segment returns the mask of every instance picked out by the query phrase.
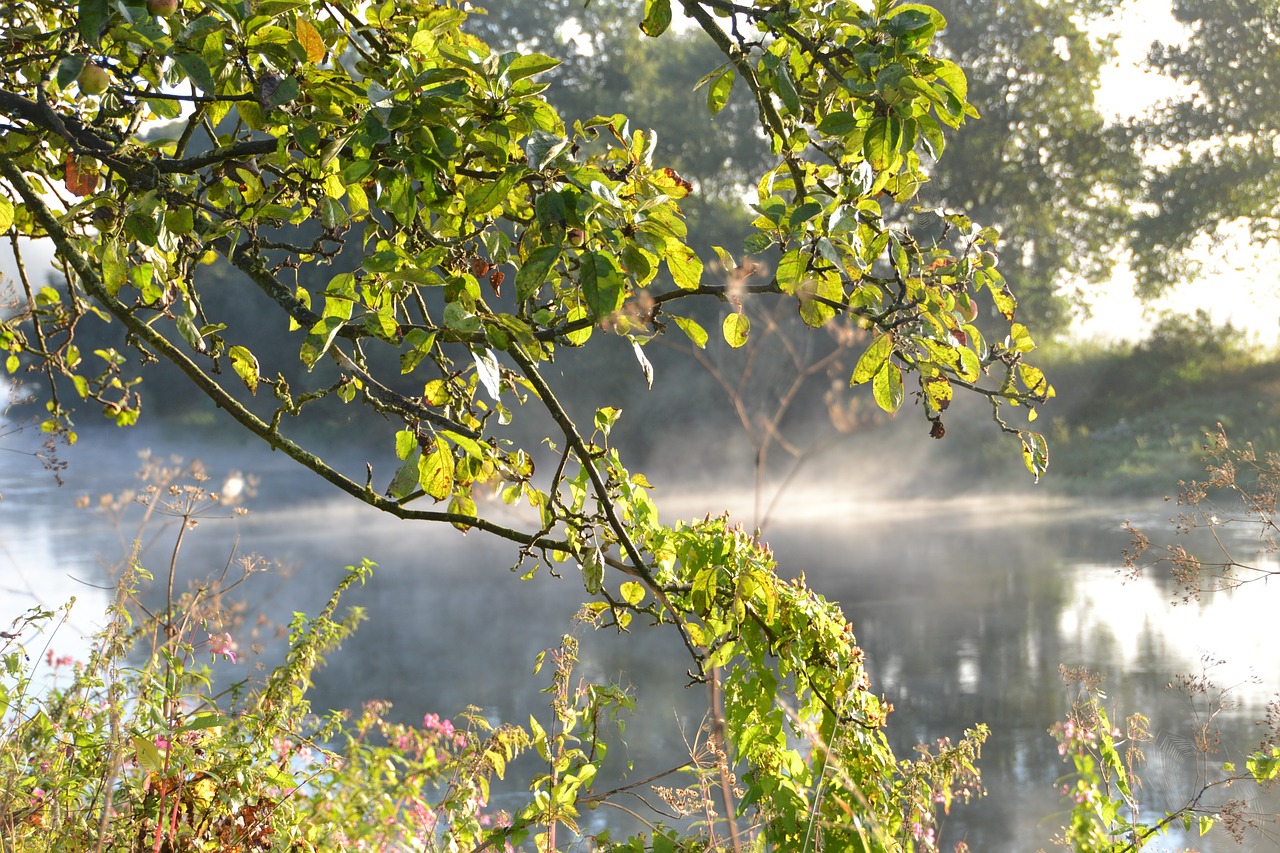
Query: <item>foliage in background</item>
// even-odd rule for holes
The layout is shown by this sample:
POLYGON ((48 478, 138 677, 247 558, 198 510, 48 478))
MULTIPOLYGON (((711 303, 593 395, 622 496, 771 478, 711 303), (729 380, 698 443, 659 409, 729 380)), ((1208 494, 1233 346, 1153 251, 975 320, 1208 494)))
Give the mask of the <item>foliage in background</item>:
POLYGON ((1130 201, 1137 189, 1138 157, 1122 126, 1109 123, 1098 102, 1101 69, 1112 56, 1108 41, 1099 41, 1097 30, 1120 4, 1111 0, 1048 4, 1037 0, 944 0, 938 7, 949 21, 940 41, 950 57, 970 71, 970 96, 983 120, 948 139, 947 151, 923 194, 938 204, 966 210, 976 219, 1001 228, 1002 269, 1036 328, 1058 331, 1067 329, 1078 297, 1109 278, 1131 220, 1130 201))
MULTIPOLYGON (((1142 291, 1156 294, 1174 283, 1193 279, 1201 268, 1190 252, 1198 236, 1206 236, 1211 249, 1230 239, 1233 226, 1241 225, 1257 245, 1276 240, 1280 173, 1276 142, 1280 131, 1280 103, 1275 96, 1280 63, 1274 42, 1280 33, 1280 5, 1274 0, 1174 0, 1173 15, 1186 29, 1184 42, 1153 45, 1148 59, 1151 67, 1183 84, 1183 91, 1136 125, 1139 144, 1160 156, 1149 170, 1142 200, 1146 203, 1132 241, 1142 291)), ((1213 265, 1228 266, 1235 260, 1219 249, 1211 252, 1213 265)))

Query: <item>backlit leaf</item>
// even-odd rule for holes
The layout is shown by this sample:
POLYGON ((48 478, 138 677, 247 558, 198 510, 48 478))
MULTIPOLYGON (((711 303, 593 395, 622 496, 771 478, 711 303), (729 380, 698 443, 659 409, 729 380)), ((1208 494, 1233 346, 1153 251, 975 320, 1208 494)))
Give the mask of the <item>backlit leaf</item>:
POLYGON ((648 36, 653 37, 659 36, 669 28, 672 20, 672 16, 670 0, 645 0, 644 17, 640 25, 641 30, 648 36))
POLYGON ((631 605, 638 605, 644 598, 645 594, 645 590, 643 586, 636 582, 624 582, 620 588, 620 594, 624 601, 631 605))
POLYGON ((776 277, 779 288, 785 293, 791 294, 796 292, 802 283, 808 268, 809 256, 796 247, 786 252, 778 262, 776 277))
POLYGON ((452 491, 453 481, 454 462, 447 443, 438 436, 433 445, 423 452, 418 465, 418 480, 424 492, 438 502, 447 499, 452 491))
POLYGON ((841 303, 844 297, 842 282, 838 275, 828 272, 809 281, 797 292, 800 301, 799 310, 802 319, 809 327, 818 328, 835 317, 836 309, 831 303, 841 303))
POLYGON ((707 99, 708 109, 712 116, 718 114, 726 105, 734 84, 736 75, 732 68, 728 68, 712 81, 709 87, 707 99))
POLYGON ((877 375, 893 353, 893 340, 891 334, 885 333, 875 340, 859 359, 854 369, 850 384, 855 385, 869 381, 877 375))
POLYGON ((708 334, 704 328, 694 320, 685 317, 675 316, 670 317, 676 324, 695 345, 699 348, 705 348, 708 338, 708 334))
POLYGON ((880 171, 891 169, 898 157, 898 150, 901 138, 901 122, 894 116, 877 116, 871 123, 864 140, 864 154, 874 169, 880 171))
POLYGON ((507 68, 506 75, 511 82, 545 72, 559 65, 560 61, 544 54, 530 53, 515 57, 507 68))
POLYGON ((750 320, 743 314, 733 313, 726 317, 722 326, 722 332, 725 340, 732 348, 738 348, 744 345, 747 341, 750 329, 750 320))
POLYGON ((165 768, 164 758, 159 750, 151 740, 138 735, 132 735, 132 741, 136 754, 138 763, 145 769, 153 773, 162 773, 165 768))
POLYGON ((694 290, 699 286, 703 270, 703 264, 694 251, 683 244, 678 243, 666 254, 666 262, 674 282, 683 290, 694 290))
POLYGON ((1041 434, 1026 432, 1020 432, 1019 436, 1021 440, 1024 463, 1031 474, 1038 480, 1047 470, 1048 462, 1048 450, 1047 443, 1041 434))
POLYGON ((259 364, 253 353, 245 347, 237 345, 231 347, 228 353, 234 370, 251 392, 256 395, 257 387, 260 379, 259 364))
POLYGON ((873 395, 877 403, 882 409, 891 414, 895 413, 901 406, 905 397, 905 391, 900 368, 893 364, 887 362, 872 380, 873 395))
POLYGON ((596 318, 604 318, 617 311, 622 305, 624 297, 624 281, 612 258, 607 254, 599 252, 589 252, 581 258, 580 273, 583 297, 588 307, 596 318))
MULTIPOLYGON (((452 514, 474 518, 478 512, 474 499, 467 493, 460 493, 453 496, 447 510, 452 514)), ((471 529, 471 525, 463 521, 451 521, 452 526, 465 533, 471 529)))
POLYGON ((338 333, 346 322, 341 316, 326 316, 317 322, 310 330, 302 346, 300 354, 301 360, 310 370, 319 359, 331 346, 338 333))
POLYGON ((324 59, 326 52, 326 47, 322 37, 313 24, 305 18, 299 17, 296 22, 295 33, 298 41, 302 46, 309 63, 318 64, 324 59))

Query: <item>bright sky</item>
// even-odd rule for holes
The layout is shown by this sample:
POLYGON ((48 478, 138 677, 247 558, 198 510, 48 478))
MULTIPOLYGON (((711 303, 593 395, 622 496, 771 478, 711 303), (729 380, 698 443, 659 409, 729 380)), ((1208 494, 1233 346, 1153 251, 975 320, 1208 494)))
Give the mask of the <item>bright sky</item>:
MULTIPOLYGON (((1122 268, 1111 285, 1092 302, 1093 316, 1074 325, 1074 337, 1132 341, 1142 337, 1163 309, 1189 313, 1199 307, 1209 311, 1214 320, 1251 331, 1261 346, 1274 348, 1280 340, 1280 293, 1273 270, 1280 269, 1280 250, 1273 246, 1264 251, 1255 250, 1241 232, 1235 239, 1220 240, 1216 246, 1206 239, 1199 240, 1204 265, 1202 277, 1146 308, 1132 297, 1132 274, 1122 268)), ((1116 117, 1136 114, 1179 91, 1176 83, 1140 68, 1151 40, 1178 42, 1182 27, 1171 17, 1169 0, 1133 0, 1111 27, 1119 36, 1119 59, 1104 73, 1101 97, 1104 112, 1116 117)))

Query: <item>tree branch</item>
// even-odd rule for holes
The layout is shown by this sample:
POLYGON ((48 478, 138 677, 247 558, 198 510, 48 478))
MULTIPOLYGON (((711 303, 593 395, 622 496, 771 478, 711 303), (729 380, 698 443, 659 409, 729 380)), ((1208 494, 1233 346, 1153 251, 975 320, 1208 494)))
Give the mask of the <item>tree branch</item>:
POLYGON ((568 542, 533 535, 497 524, 485 518, 450 512, 411 510, 353 481, 326 463, 322 459, 286 437, 248 410, 164 336, 131 313, 126 306, 111 295, 88 259, 73 245, 70 237, 39 194, 27 181, 20 168, 7 156, 0 154, 0 173, 20 194, 37 222, 47 231, 58 251, 83 282, 90 295, 122 323, 129 331, 173 364, 219 407, 252 433, 346 493, 379 510, 400 518, 466 525, 526 546, 563 551, 571 550, 568 542))

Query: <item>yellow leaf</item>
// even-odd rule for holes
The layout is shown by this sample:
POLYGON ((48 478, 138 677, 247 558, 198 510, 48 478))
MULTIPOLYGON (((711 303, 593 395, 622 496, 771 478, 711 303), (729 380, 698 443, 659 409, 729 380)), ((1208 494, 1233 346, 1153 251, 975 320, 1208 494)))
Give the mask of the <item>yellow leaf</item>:
POLYGON ((316 64, 322 61, 326 53, 325 43, 313 24, 304 18, 299 18, 296 23, 295 32, 297 39, 302 46, 309 62, 316 64))

